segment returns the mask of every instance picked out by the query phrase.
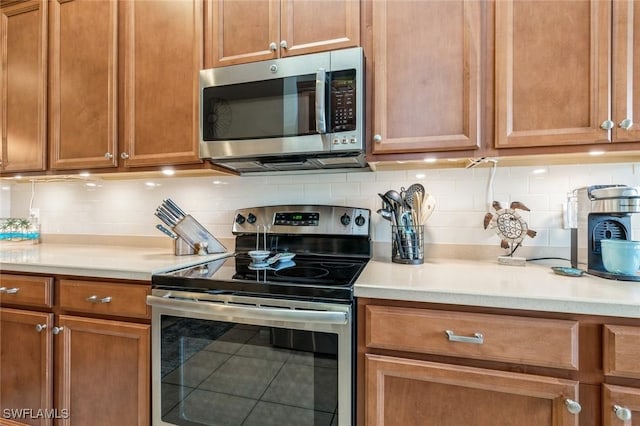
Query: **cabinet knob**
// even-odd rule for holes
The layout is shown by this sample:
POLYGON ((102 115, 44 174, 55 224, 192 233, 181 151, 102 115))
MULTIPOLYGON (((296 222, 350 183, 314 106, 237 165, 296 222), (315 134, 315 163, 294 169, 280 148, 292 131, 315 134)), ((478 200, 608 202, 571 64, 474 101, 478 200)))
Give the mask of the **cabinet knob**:
POLYGON ((621 128, 625 130, 628 130, 633 125, 633 121, 631 119, 627 118, 623 119, 625 120, 619 121, 621 122, 617 125, 621 128))
POLYGON ((269 45, 269 50, 274 51, 278 50, 277 49, 277 44, 275 42, 271 42, 269 45))
POLYGON ((64 331, 64 327, 62 326, 60 327, 53 327, 52 332, 54 335, 58 335, 60 333, 64 331))
POLYGON ((373 141, 376 143, 380 143, 382 140, 382 136, 379 134, 377 134, 373 136, 373 141))
POLYGON ((129 158, 129 154, 125 152, 123 152, 120 154, 120 158, 124 160, 128 159, 129 158))
POLYGON ((282 40, 280 43, 280 47, 284 49, 288 49, 288 44, 286 40, 282 40))
POLYGON ((619 419, 623 421, 627 421, 631 420, 632 416, 632 412, 628 408, 617 405, 613 405, 613 410, 617 417, 619 419))
POLYGON ((576 401, 569 399, 565 399, 565 405, 568 411, 572 414, 576 414, 580 413, 581 409, 581 405, 576 401))
POLYGON ((108 160, 112 159, 113 158, 113 154, 109 152, 107 152, 106 154, 105 152, 104 158, 108 160))
POLYGON ((609 120, 605 120, 601 125, 600 127, 604 130, 609 130, 613 128, 615 124, 614 123, 613 121, 609 120))
POLYGON ((35 329, 39 334, 41 332, 48 327, 47 326, 46 324, 36 324, 35 329))

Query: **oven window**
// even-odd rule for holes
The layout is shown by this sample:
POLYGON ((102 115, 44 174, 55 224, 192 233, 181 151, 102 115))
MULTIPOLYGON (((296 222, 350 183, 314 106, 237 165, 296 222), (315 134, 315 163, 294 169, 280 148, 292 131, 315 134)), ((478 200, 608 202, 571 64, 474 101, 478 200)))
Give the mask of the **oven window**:
POLYGON ((203 139, 207 141, 256 139, 316 134, 315 98, 316 88, 316 74, 310 74, 292 77, 206 88, 203 91, 203 139))
POLYGON ((162 315, 161 320, 161 408, 163 421, 177 425, 210 425, 277 426, 337 425, 338 376, 337 335, 332 334, 221 322, 162 315))

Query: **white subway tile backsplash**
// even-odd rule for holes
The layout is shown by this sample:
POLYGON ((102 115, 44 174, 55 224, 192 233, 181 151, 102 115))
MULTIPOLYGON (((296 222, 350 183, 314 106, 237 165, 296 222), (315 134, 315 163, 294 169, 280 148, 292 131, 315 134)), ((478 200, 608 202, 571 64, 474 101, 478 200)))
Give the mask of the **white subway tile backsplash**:
MULTIPOLYGON (((378 194, 391 189, 399 190, 418 181, 436 198, 436 209, 427 224, 425 235, 427 243, 499 246, 499 238, 493 229, 483 230, 483 218, 486 210, 487 188, 491 167, 484 165, 476 168, 435 169, 350 173, 331 173, 226 177, 163 178, 154 180, 156 186, 150 186, 147 179, 122 180, 93 180, 94 186, 86 186, 86 181, 36 183, 32 206, 39 207, 43 233, 157 236, 155 210, 163 199, 171 198, 220 238, 230 238, 234 209, 259 205, 307 203, 350 205, 372 209, 372 239, 377 242, 390 242, 390 223, 375 213, 382 205, 378 194)), ((569 247, 569 231, 562 228, 562 206, 570 190, 584 185, 618 183, 640 186, 640 164, 605 164, 537 167, 503 167, 497 164, 491 201, 498 200, 505 208, 514 200, 524 202, 532 211, 521 213, 531 228, 538 232, 536 239, 526 238, 523 245, 533 247, 569 247), (533 174, 538 168, 545 169, 545 173, 533 174)), ((32 195, 31 182, 3 184, 0 193, 0 213, 4 216, 27 216, 32 195)), ((634 218, 634 233, 638 234, 640 219, 634 218)))

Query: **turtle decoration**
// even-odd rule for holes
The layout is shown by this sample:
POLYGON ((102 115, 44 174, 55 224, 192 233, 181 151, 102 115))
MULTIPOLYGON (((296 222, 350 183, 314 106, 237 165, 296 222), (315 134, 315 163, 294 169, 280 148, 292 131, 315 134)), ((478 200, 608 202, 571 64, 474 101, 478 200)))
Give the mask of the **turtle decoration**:
POLYGON ((531 210, 522 203, 517 201, 512 202, 509 208, 503 208, 497 200, 491 204, 497 213, 486 212, 484 219, 484 228, 487 229, 489 227, 494 228, 501 239, 501 247, 505 249, 511 248, 511 255, 524 239, 525 235, 532 238, 536 236, 536 231, 529 229, 527 224, 516 209, 528 211, 531 210))

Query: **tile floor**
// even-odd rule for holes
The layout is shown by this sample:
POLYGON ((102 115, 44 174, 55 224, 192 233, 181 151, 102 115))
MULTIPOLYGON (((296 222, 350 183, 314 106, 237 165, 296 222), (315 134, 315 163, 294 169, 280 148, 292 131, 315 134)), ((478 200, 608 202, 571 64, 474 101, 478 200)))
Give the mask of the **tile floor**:
POLYGON ((163 420, 182 425, 249 426, 337 426, 337 361, 335 356, 319 357, 307 352, 276 348, 271 345, 271 330, 266 327, 235 325, 212 342, 201 337, 181 337, 178 350, 187 351, 183 364, 175 366, 163 366, 164 375, 162 382, 163 420))

